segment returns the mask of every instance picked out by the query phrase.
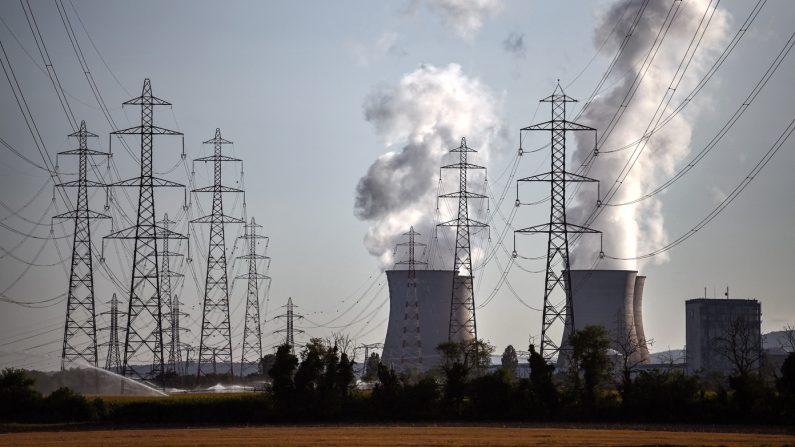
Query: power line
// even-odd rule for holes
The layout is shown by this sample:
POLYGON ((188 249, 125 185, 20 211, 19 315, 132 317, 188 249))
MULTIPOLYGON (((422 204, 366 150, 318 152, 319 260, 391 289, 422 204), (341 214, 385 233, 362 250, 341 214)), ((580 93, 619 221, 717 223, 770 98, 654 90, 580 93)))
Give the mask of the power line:
POLYGON ((752 89, 748 96, 744 99, 735 111, 721 128, 697 155, 692 158, 685 166, 669 179, 651 191, 637 198, 619 203, 611 203, 608 201, 602 202, 606 206, 621 206, 633 204, 645 200, 658 194, 665 190, 695 167, 719 143, 745 112, 764 88, 789 53, 795 43, 795 33, 793 33, 780 51, 771 63, 762 77, 752 89))
POLYGON ((671 242, 662 247, 655 250, 639 256, 625 258, 621 257, 605 256, 611 259, 624 260, 634 260, 650 258, 665 252, 673 248, 687 240, 708 224, 729 206, 758 175, 781 148, 795 130, 795 119, 793 119, 780 135, 770 148, 757 163, 740 183, 732 190, 726 198, 700 221, 688 231, 671 242))

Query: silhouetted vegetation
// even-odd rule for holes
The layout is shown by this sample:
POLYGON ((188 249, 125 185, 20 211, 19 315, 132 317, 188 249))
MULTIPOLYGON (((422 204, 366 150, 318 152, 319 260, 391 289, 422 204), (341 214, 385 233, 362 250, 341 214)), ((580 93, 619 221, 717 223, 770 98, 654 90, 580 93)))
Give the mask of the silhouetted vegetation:
POLYGON ((231 394, 189 394, 166 397, 115 397, 88 399, 64 387, 45 395, 34 390, 32 377, 22 370, 6 369, 0 375, 0 420, 4 422, 93 422, 119 424, 228 424, 298 421, 474 421, 618 421, 622 422, 791 424, 795 419, 795 353, 788 355, 775 379, 768 379, 751 369, 725 377, 715 374, 705 377, 686 375, 678 368, 639 369, 627 379, 621 360, 609 357, 607 335, 601 328, 587 327, 573 334, 565 371, 558 371, 544 360, 533 344, 529 346, 529 366, 514 362, 515 351, 505 349, 500 368, 487 364, 493 349, 487 342, 441 344, 441 364, 424 375, 399 373, 382 363, 375 365, 373 386, 357 386, 351 357, 331 340, 312 339, 296 356, 289 346, 280 346, 268 361, 269 391, 231 394), (522 365, 530 367, 529 375, 520 373, 522 365))
POLYGON ((104 402, 99 399, 90 400, 68 388, 59 388, 46 396, 33 389, 34 381, 26 371, 18 369, 4 369, 0 374, 0 421, 7 422, 30 422, 39 423, 89 421, 98 420, 106 415, 104 402))

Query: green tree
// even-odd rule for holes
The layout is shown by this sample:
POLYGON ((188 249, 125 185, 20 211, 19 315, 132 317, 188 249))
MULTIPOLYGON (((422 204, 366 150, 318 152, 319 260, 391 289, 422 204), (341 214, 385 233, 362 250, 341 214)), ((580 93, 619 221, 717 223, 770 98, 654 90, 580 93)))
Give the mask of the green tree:
POLYGON ((442 343, 436 348, 442 358, 442 368, 451 367, 455 364, 460 364, 468 374, 471 372, 480 372, 484 371, 490 366, 491 356, 494 350, 494 346, 483 340, 471 341, 449 342, 442 343))
POLYGON ((633 383, 632 377, 644 360, 643 354, 649 345, 653 344, 654 340, 646 340, 637 334, 634 327, 629 327, 622 323, 619 316, 617 316, 617 323, 613 335, 612 345, 619 356, 617 362, 621 373, 618 382, 618 388, 621 394, 622 402, 626 400, 628 394, 633 383))
POLYGON ((313 400, 313 394, 318 388, 325 369, 324 359, 328 348, 324 343, 322 339, 316 338, 312 338, 301 353, 301 361, 299 365, 294 378, 296 390, 307 400, 313 400))
POLYGON ((319 396, 320 410, 326 415, 332 415, 337 414, 341 411, 343 391, 341 386, 340 375, 340 361, 337 344, 331 348, 326 349, 322 359, 324 367, 324 371, 319 382, 319 396))
POLYGON ((353 368, 355 363, 349 359, 347 353, 343 352, 340 357, 339 366, 339 372, 337 376, 338 386, 342 393, 343 397, 347 397, 351 388, 355 381, 355 377, 353 368))
POLYGON ((573 332, 568 340, 571 347, 571 358, 572 378, 575 383, 575 387, 579 388, 580 376, 582 380, 582 396, 586 405, 592 409, 595 402, 597 387, 607 380, 610 376, 611 361, 606 353, 611 343, 608 334, 604 327, 592 325, 573 332))
POLYGON ((782 364, 781 369, 781 377, 778 379, 777 384, 778 389, 781 394, 795 396, 795 352, 790 352, 782 364))
POLYGON ((473 372, 479 373, 486 370, 490 363, 490 356, 494 349, 492 345, 482 340, 471 341, 451 342, 442 343, 436 348, 442 358, 442 369, 445 375, 444 398, 450 409, 456 414, 460 414, 470 378, 473 372))
POLYGON ((759 375, 759 369, 762 363, 763 353, 761 346, 761 334, 758 327, 753 324, 747 318, 737 317, 729 320, 722 334, 714 339, 715 348, 717 353, 726 359, 733 368, 733 372, 729 379, 729 386, 733 391, 732 400, 736 403, 743 414, 750 414, 757 402, 764 403, 769 390, 762 380, 759 375))
POLYGON ((633 385, 628 389, 624 403, 625 417, 637 420, 660 421, 670 422, 681 421, 693 421, 694 417, 702 416, 703 410, 698 407, 700 393, 704 389, 697 376, 688 376, 677 370, 663 368, 649 371, 640 371, 633 380, 633 385))
POLYGON ((777 385, 785 417, 789 418, 789 420, 795 420, 795 352, 790 352, 781 367, 781 376, 777 381, 777 385))
POLYGON ((274 359, 272 366, 269 368, 268 373, 272 380, 272 390, 278 406, 283 409, 288 406, 294 394, 295 388, 294 377, 298 364, 298 360, 296 356, 292 354, 292 349, 290 345, 285 344, 278 347, 274 359))
POLYGON ((8 368, 0 372, 0 421, 23 421, 35 416, 38 411, 42 401, 42 395, 33 389, 34 380, 30 378, 26 371, 19 369, 8 368))
POLYGON ((46 415, 46 419, 53 422, 59 422, 66 421, 70 422, 83 421, 88 421, 97 418, 95 407, 82 395, 77 393, 69 388, 63 387, 54 391, 45 398, 46 415))
POLYGON ((264 375, 267 374, 270 369, 274 363, 276 358, 274 354, 265 354, 260 360, 258 366, 258 374, 264 375))
POLYGON ((324 351, 323 361, 325 370, 322 377, 321 384, 321 389, 326 393, 331 394, 338 390, 339 380, 338 382, 339 368, 339 358, 337 345, 332 348, 324 351))
POLYGON ((512 377, 516 377, 517 370, 519 361, 518 362, 518 357, 515 349, 512 345, 508 345, 505 349, 502 355, 501 360, 501 364, 502 368, 508 372, 512 377))
POLYGON ((547 363, 540 353, 536 352, 534 344, 529 344, 529 356, 530 378, 535 397, 537 396, 542 406, 547 413, 557 409, 559 400, 558 393, 552 378, 554 370, 554 366, 547 363))
POLYGON ((399 404, 399 400, 402 394, 403 386, 397 375, 393 369, 379 363, 377 366, 378 383, 374 387, 372 396, 379 410, 383 414, 388 414, 398 408, 399 404))
POLYGON ((473 410, 476 416, 480 417, 495 418, 509 416, 514 405, 513 398, 512 378, 508 370, 501 368, 490 374, 483 375, 472 380, 469 387, 473 405, 473 410))
POLYGON ((369 357, 366 361, 364 374, 361 380, 368 381, 375 381, 378 377, 378 366, 380 363, 380 355, 377 353, 371 353, 369 357))

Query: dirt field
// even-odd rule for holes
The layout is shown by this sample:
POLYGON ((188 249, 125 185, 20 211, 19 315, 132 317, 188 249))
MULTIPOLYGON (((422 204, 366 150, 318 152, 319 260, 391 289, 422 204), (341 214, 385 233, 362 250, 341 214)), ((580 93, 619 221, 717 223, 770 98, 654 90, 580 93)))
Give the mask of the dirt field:
POLYGON ((482 427, 462 427, 450 426, 434 427, 366 426, 324 427, 298 426, 294 427, 252 427, 189 429, 154 429, 16 433, 0 435, 0 446, 30 447, 95 447, 104 446, 125 447, 156 446, 170 447, 235 446, 377 446, 382 447, 413 446, 649 446, 653 445, 736 446, 795 446, 795 436, 783 434, 685 432, 605 429, 527 428, 486 426, 482 427))

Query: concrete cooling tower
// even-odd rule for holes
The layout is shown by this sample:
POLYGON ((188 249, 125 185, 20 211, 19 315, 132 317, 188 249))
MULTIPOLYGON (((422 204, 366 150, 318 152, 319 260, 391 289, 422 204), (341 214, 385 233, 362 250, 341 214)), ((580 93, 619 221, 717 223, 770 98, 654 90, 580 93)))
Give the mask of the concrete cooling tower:
MULTIPOLYGON (((612 340, 612 349, 621 352, 615 339, 627 337, 635 343, 645 340, 642 315, 642 297, 646 276, 637 276, 637 271, 621 270, 572 270, 571 275, 575 330, 590 325, 600 325, 606 328, 612 340)), ((640 350, 633 355, 633 360, 648 363, 650 358, 647 346, 643 343, 640 350)), ((568 340, 570 323, 568 315, 562 340, 568 340)), ((561 356, 558 362, 558 369, 566 367, 566 359, 561 356)))
MULTIPOLYGON (((438 365, 440 361, 436 347, 441 343, 448 341, 453 275, 453 271, 445 270, 416 270, 417 295, 419 306, 420 334, 422 358, 422 370, 427 370, 438 365)), ((406 327, 413 324, 405 319, 408 282, 408 270, 387 270, 387 275, 390 299, 390 311, 387 331, 382 356, 382 363, 399 370, 402 353, 402 344, 404 331, 413 331, 416 327, 406 327)), ((469 315, 459 315, 459 321, 466 321, 469 315)), ((472 293, 466 288, 459 288, 464 293, 472 293)))

